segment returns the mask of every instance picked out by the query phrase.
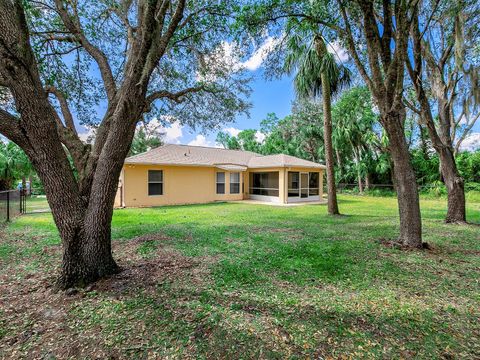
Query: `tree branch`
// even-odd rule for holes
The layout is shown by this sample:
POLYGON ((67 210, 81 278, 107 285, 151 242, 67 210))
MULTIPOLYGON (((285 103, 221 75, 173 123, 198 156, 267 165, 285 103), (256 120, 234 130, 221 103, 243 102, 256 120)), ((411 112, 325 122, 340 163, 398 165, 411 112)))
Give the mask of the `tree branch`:
MULTIPOLYGON (((462 143, 470 132, 473 127, 479 118, 480 116, 480 112, 475 115, 475 116, 467 126, 467 128, 465 128, 462 134, 457 142, 455 146, 455 154, 457 154, 459 150, 462 143)), ((457 123, 458 124, 461 120, 460 118, 457 123)))
POLYGON ((420 109, 416 108, 414 104, 412 104, 409 100, 404 97, 403 100, 403 101, 408 108, 415 113, 421 117, 422 114, 420 109))
POLYGON ((345 25, 345 30, 344 34, 346 38, 347 42, 347 46, 350 53, 353 58, 357 68, 362 76, 364 80, 372 91, 374 88, 373 83, 366 70, 362 62, 361 61, 356 48, 350 23, 347 15, 346 10, 341 0, 337 0, 345 25))
POLYGON ((157 91, 147 96, 146 100, 147 108, 150 108, 151 104, 155 101, 161 99, 168 99, 177 103, 178 104, 183 102, 186 95, 192 93, 196 93, 202 91, 207 91, 207 88, 203 85, 194 87, 190 87, 180 91, 174 93, 164 90, 157 91))
MULTIPOLYGON (((178 0, 177 6, 166 31, 162 33, 163 24, 165 16, 159 21, 159 25, 156 30, 160 38, 156 39, 154 37, 154 41, 148 55, 144 73, 143 72, 142 80, 149 76, 162 56, 163 56, 168 46, 170 41, 173 36, 183 17, 185 8, 186 0, 178 0)), ((160 9, 162 9, 165 2, 164 0, 160 9)))
POLYGON ((102 51, 91 43, 86 37, 81 27, 79 19, 75 9, 73 17, 64 6, 62 0, 55 0, 56 8, 65 26, 92 57, 98 65, 104 84, 108 99, 110 101, 115 97, 117 89, 110 65, 106 56, 102 51))
POLYGON ((20 120, 19 118, 0 108, 0 133, 24 149, 28 144, 28 140, 20 125, 20 120))
POLYGON ((64 118, 65 123, 66 127, 70 129, 76 135, 78 135, 74 122, 72 114, 70 110, 66 99, 63 93, 53 86, 47 86, 45 89, 46 92, 55 96, 59 102, 63 118, 64 118))

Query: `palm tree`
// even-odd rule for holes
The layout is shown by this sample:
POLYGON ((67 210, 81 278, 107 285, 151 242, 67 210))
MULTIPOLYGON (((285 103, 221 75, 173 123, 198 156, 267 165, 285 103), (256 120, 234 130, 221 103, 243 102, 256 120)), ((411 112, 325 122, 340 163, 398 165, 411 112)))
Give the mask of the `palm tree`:
MULTIPOLYGON (((341 150, 344 159, 349 157, 353 158, 355 175, 357 177, 359 192, 363 191, 363 184, 362 176, 365 180, 365 188, 369 188, 369 173, 375 163, 373 160, 376 156, 375 150, 379 148, 380 139, 374 129, 375 124, 378 123, 378 116, 373 112, 372 107, 371 95, 367 87, 362 86, 358 86, 345 91, 335 104, 332 111, 332 117, 334 129, 332 137, 334 146, 337 153, 341 150)), ((337 160, 337 169, 342 170, 337 160)))
POLYGON ((285 60, 285 71, 290 74, 295 73, 294 84, 297 96, 308 98, 315 101, 321 98, 323 105, 325 158, 327 171, 328 199, 328 214, 335 215, 339 214, 336 191, 332 137, 331 97, 343 87, 350 83, 350 72, 346 67, 336 62, 335 55, 327 51, 327 42, 311 24, 301 22, 296 24, 295 31, 292 31, 287 41, 287 54, 285 60))

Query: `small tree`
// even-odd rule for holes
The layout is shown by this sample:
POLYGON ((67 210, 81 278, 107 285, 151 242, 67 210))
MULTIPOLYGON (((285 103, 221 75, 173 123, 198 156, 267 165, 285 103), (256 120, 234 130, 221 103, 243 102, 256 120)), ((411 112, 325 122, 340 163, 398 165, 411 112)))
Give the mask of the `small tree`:
POLYGON ((338 150, 338 165, 341 170, 342 157, 344 162, 347 162, 349 158, 354 160, 354 167, 358 184, 359 192, 363 191, 363 179, 365 179, 365 187, 368 188, 370 181, 369 174, 375 170, 374 165, 378 163, 378 156, 380 151, 382 151, 378 128, 379 126, 378 117, 374 112, 370 93, 366 87, 355 87, 345 92, 336 102, 332 110, 333 118, 333 142, 338 150))
POLYGON ((26 180, 34 174, 34 171, 30 162, 23 150, 14 143, 13 142, 3 143, 0 139, 0 190, 8 190, 15 186, 14 181, 18 180, 22 180, 22 188, 26 190, 26 180))
POLYGON ((138 125, 134 136, 129 154, 130 156, 142 153, 153 149, 163 145, 163 140, 164 134, 157 124, 159 122, 155 120, 149 123, 143 122, 138 125))

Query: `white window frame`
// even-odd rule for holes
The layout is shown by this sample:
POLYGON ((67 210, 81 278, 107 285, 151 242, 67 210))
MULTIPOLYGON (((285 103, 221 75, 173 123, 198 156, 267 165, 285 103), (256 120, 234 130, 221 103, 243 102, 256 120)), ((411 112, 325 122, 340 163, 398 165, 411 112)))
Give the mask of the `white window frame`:
POLYGON ((147 192, 148 196, 163 196, 165 192, 164 189, 164 172, 163 170, 151 169, 147 171, 147 192), (150 194, 150 189, 149 185, 152 184, 162 184, 162 189, 161 194, 150 194), (162 176, 162 181, 150 181, 150 171, 157 171, 161 172, 162 176))
POLYGON ((226 173, 224 172, 216 172, 216 176, 215 174, 216 180, 216 188, 215 190, 217 195, 225 195, 226 193, 226 173), (223 189, 224 189, 223 193, 218 192, 218 184, 222 184, 224 185, 223 189), (219 182, 218 179, 218 174, 223 174, 223 182, 219 182))
POLYGON ((231 172, 230 175, 230 194, 240 194, 241 192, 240 193, 241 176, 240 172, 231 172), (238 184, 238 191, 236 192, 232 192, 232 185, 234 184, 238 184), (232 175, 234 175, 234 174, 238 175, 238 182, 236 181, 232 181, 232 175))

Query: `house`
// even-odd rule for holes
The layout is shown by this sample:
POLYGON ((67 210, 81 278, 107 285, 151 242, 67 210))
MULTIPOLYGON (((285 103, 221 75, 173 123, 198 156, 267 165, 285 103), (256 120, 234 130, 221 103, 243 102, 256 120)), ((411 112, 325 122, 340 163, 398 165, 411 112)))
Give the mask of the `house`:
POLYGON ((322 199, 324 165, 283 154, 265 156, 253 152, 205 147, 167 144, 158 148, 127 158, 121 173, 119 189, 115 202, 115 206, 134 207, 141 207, 165 205, 202 203, 250 199, 283 204, 297 202, 318 201, 322 199))

